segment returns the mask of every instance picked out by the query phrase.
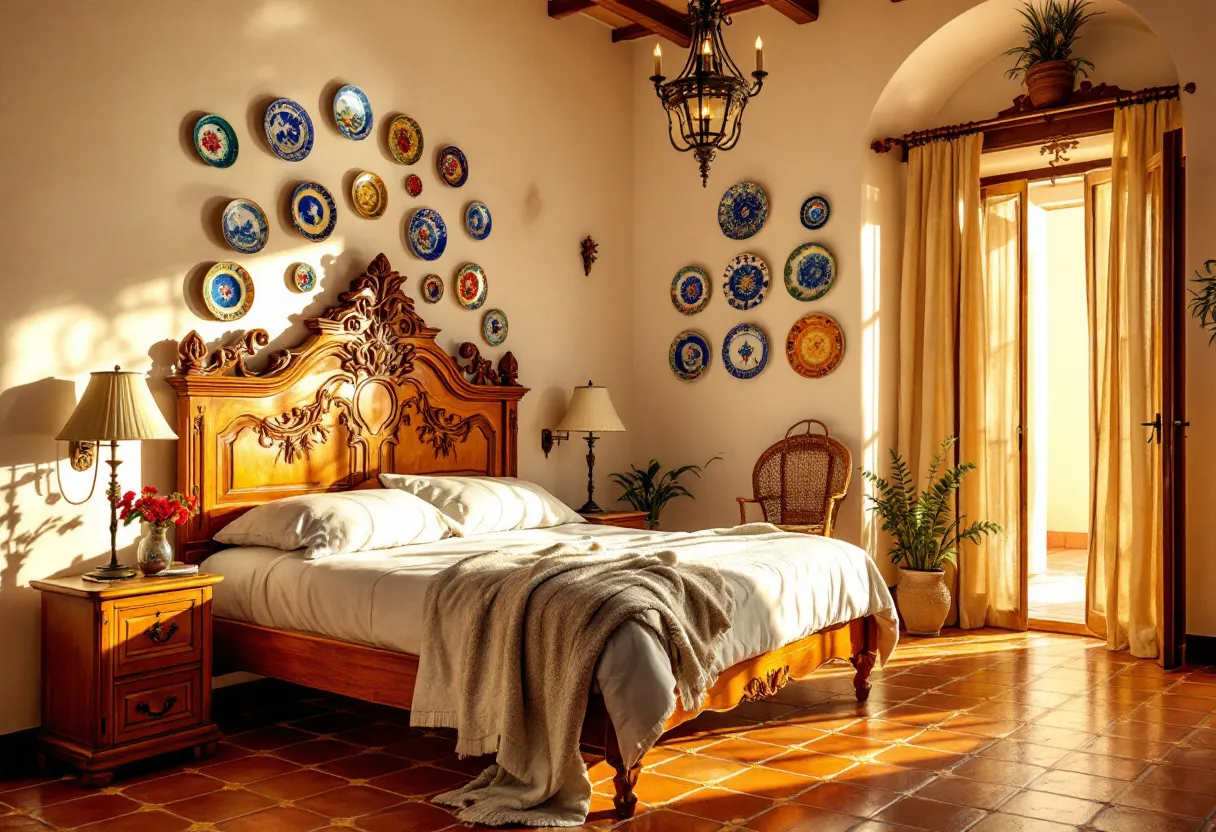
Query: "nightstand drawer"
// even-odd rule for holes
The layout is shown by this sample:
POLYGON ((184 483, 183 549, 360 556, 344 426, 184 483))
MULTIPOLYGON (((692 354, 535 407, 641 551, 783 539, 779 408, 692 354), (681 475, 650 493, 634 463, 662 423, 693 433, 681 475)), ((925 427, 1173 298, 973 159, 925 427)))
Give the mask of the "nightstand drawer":
POLYGON ((198 589, 133 598, 117 602, 115 606, 115 626, 114 677, 200 661, 202 653, 202 593, 198 589))
POLYGON ((190 727, 202 721, 200 712, 202 675, 200 667, 172 673, 119 683, 115 685, 113 703, 113 741, 115 745, 190 727))

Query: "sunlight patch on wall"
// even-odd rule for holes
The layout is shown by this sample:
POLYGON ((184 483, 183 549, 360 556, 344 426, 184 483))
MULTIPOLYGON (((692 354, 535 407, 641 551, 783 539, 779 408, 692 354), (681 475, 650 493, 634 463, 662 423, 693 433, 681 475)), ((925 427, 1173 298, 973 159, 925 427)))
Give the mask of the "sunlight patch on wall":
MULTIPOLYGON (((882 241, 881 226, 866 222, 861 231, 862 255, 862 386, 862 443, 860 468, 876 472, 880 471, 881 439, 880 417, 881 399, 881 267, 882 241)), ((862 520, 862 533, 860 545, 873 555, 878 554, 879 540, 879 528, 875 514, 865 510, 862 520)), ((866 204, 877 204, 879 191, 875 186, 865 186, 866 204)), ((873 494, 873 486, 862 480, 862 494, 866 496, 873 494)))

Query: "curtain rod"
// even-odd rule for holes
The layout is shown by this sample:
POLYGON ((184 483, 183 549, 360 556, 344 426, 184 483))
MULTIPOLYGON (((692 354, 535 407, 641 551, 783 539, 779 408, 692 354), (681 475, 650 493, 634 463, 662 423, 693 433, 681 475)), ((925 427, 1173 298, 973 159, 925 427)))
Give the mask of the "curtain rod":
POLYGON ((1193 81, 1180 88, 1179 85, 1152 87, 1129 93, 1122 93, 1054 108, 1004 115, 985 120, 958 124, 912 132, 900 137, 890 137, 873 141, 871 148, 875 153, 884 154, 896 147, 910 148, 938 141, 947 140, 996 128, 1008 128, 1022 124, 1043 121, 1049 123, 1057 116, 1074 116, 1155 101, 1179 98, 1181 90, 1194 95, 1197 87, 1193 81))

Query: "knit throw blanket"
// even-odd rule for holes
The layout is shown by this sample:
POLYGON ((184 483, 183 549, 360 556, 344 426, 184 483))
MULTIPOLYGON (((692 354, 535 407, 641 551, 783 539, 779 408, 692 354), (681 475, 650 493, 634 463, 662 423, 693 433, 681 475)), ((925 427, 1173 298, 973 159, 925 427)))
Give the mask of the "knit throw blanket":
POLYGON ((460 820, 490 825, 579 826, 586 820, 592 788, 579 749, 580 734, 597 661, 609 636, 623 623, 634 618, 653 628, 667 646, 682 705, 697 708, 720 671, 714 659, 731 623, 735 602, 725 579, 711 566, 679 563, 674 553, 606 555, 598 543, 575 547, 563 543, 528 554, 487 553, 468 557, 434 577, 426 595, 423 639, 410 725, 454 728, 458 731, 457 751, 462 757, 496 753, 496 762, 465 787, 434 797, 436 803, 460 808, 460 820))

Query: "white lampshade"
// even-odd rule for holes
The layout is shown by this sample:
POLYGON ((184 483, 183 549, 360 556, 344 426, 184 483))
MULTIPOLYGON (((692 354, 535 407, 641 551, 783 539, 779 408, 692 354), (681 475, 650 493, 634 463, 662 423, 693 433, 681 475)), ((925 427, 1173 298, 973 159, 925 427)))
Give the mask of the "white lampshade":
POLYGON ((162 440, 178 439, 177 435, 164 418, 152 395, 142 374, 122 371, 117 367, 112 371, 94 372, 86 389, 69 419, 56 438, 61 441, 162 440))
POLYGON ((607 388, 595 386, 589 382, 587 386, 574 388, 572 398, 564 417, 555 430, 593 433, 622 432, 626 430, 613 405, 607 388))

